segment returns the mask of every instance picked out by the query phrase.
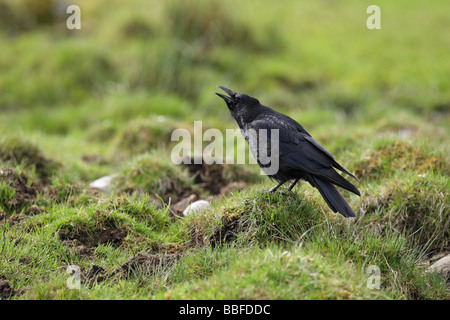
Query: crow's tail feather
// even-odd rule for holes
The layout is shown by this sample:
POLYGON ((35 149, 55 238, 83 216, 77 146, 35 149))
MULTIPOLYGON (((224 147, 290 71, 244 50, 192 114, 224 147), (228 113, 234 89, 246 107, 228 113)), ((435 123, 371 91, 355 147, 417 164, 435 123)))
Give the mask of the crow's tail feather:
POLYGON ((351 208, 333 184, 329 182, 325 181, 318 177, 312 176, 309 180, 313 186, 317 188, 328 205, 334 212, 338 212, 345 217, 355 217, 355 214, 351 208))
POLYGON ((354 193, 359 196, 360 196, 360 192, 359 191, 354 185, 344 178, 332 168, 316 173, 319 176, 324 180, 354 193))

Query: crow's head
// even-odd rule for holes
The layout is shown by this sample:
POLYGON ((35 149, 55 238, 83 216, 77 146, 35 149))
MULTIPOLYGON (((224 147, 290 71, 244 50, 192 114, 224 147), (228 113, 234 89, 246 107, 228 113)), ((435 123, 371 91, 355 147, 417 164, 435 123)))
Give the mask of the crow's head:
POLYGON ((217 86, 228 94, 228 96, 219 93, 215 93, 224 100, 232 114, 237 113, 248 111, 253 106, 259 105, 259 101, 257 99, 245 94, 235 92, 227 88, 222 86, 217 86))

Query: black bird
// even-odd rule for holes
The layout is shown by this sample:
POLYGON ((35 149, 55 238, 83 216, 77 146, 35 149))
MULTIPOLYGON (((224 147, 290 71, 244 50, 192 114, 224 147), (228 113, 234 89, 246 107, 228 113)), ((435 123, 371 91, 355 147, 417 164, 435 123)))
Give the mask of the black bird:
POLYGON ((318 189, 328 205, 334 212, 338 212, 345 217, 352 217, 356 215, 334 185, 350 191, 360 196, 359 190, 352 184, 335 171, 335 168, 351 176, 359 182, 357 178, 337 162, 332 155, 317 142, 310 135, 298 122, 287 116, 261 104, 257 99, 248 95, 235 92, 222 86, 217 86, 228 94, 228 96, 219 93, 215 93, 224 100, 233 117, 237 122, 244 137, 247 141, 253 154, 264 172, 266 166, 259 159, 259 148, 258 143, 249 143, 249 133, 252 129, 259 133, 261 129, 266 129, 267 135, 266 141, 270 141, 270 135, 271 129, 278 129, 279 142, 278 151, 278 171, 267 175, 279 183, 268 191, 272 193, 289 180, 294 180, 287 190, 291 190, 300 179, 307 181, 313 186, 318 189))

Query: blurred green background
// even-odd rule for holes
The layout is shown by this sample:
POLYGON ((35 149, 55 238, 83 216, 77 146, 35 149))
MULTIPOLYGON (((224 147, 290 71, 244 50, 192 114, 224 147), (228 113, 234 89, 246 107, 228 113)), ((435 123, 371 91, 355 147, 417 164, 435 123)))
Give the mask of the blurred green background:
POLYGON ((193 120, 204 120, 204 126, 223 128, 235 126, 225 106, 214 94, 218 84, 258 97, 262 103, 289 114, 314 133, 322 130, 312 128, 337 124, 343 130, 352 123, 381 127, 388 125, 395 129, 416 127, 428 122, 448 133, 450 102, 450 21, 447 1, 436 1, 431 5, 423 1, 378 1, 381 11, 381 30, 369 30, 366 26, 368 1, 257 1, 105 1, 1 0, 0 5, 0 122, 2 135, 23 135, 43 147, 51 156, 70 163, 76 148, 105 153, 121 133, 137 119, 145 118, 159 126, 157 119, 172 127, 193 126, 193 120), (81 7, 81 30, 67 30, 65 9, 71 3, 81 7))

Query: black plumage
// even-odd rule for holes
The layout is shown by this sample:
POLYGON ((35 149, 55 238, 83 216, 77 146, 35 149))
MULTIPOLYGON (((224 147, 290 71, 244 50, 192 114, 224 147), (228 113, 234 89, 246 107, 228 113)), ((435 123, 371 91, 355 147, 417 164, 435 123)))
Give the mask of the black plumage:
POLYGON ((359 195, 359 191, 354 185, 339 174, 335 168, 351 176, 357 180, 355 176, 339 164, 330 153, 323 148, 298 122, 287 116, 261 104, 257 99, 248 95, 235 92, 222 86, 218 86, 228 94, 228 96, 216 92, 226 103, 232 115, 237 122, 244 137, 248 142, 252 152, 264 172, 268 165, 261 161, 259 154, 260 149, 259 140, 252 144, 250 132, 260 132, 261 129, 266 129, 269 149, 272 129, 278 129, 279 142, 278 147, 278 171, 266 173, 270 178, 277 180, 278 184, 268 191, 274 192, 287 181, 294 180, 289 189, 293 188, 299 180, 305 180, 318 189, 328 205, 334 212, 338 212, 347 218, 356 216, 353 211, 336 188, 335 185, 359 195))

